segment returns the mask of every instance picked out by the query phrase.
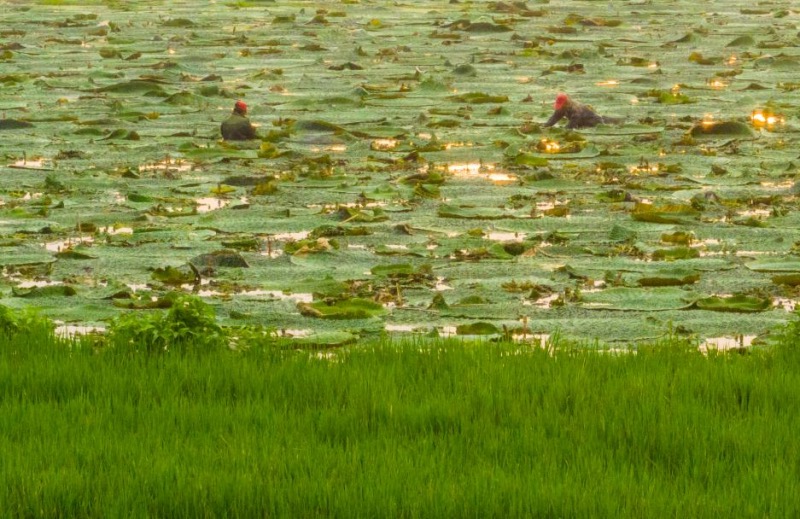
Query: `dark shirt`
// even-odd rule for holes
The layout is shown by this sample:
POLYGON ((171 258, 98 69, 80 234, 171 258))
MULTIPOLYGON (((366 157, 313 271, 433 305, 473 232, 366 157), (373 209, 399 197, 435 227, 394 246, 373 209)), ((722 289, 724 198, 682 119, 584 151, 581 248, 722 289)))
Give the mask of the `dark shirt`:
POLYGON ((621 122, 618 118, 605 117, 601 116, 596 113, 588 106, 572 101, 567 106, 555 111, 549 119, 543 126, 549 127, 554 125, 563 118, 568 119, 567 129, 573 129, 591 127, 601 124, 609 124, 621 122))
POLYGON ((257 138, 255 130, 248 118, 239 114, 233 113, 226 120, 222 122, 220 130, 224 140, 233 140, 235 141, 255 139, 257 138))

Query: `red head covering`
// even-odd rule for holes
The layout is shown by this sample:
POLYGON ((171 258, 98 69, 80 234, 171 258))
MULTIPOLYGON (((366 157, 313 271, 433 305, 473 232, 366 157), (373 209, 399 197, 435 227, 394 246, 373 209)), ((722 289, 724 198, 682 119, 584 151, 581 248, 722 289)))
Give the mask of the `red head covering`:
POLYGON ((235 111, 241 113, 246 113, 247 109, 247 106, 243 101, 239 100, 235 103, 234 110, 235 111))
POLYGON ((554 107, 557 110, 561 109, 564 105, 568 102, 569 98, 566 93, 559 93, 556 98, 555 102, 554 107))

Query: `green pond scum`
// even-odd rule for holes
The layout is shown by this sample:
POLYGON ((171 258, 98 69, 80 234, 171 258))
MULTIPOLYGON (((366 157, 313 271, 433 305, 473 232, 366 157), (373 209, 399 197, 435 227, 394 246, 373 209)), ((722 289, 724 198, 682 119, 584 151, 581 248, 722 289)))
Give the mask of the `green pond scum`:
POLYGON ((67 325, 106 328, 119 316, 168 311, 173 291, 195 294, 213 307, 218 325, 296 331, 289 336, 363 339, 383 333, 421 335, 544 336, 626 343, 657 339, 676 331, 692 343, 747 335, 759 341, 790 319, 799 291, 797 115, 800 99, 797 11, 792 1, 773 0, 746 7, 741 2, 553 1, 504 2, 258 1, 0 1, 4 21, 0 41, 0 305, 17 311, 32 308, 67 325), (623 122, 575 130, 545 126, 559 92, 623 122), (224 142, 218 130, 239 99, 244 102, 259 139, 224 142))

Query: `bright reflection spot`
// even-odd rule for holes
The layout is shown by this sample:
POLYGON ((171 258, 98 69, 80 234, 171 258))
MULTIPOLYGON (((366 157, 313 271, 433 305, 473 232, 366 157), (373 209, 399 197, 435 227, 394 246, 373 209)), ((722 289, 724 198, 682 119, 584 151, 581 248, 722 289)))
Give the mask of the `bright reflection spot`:
POLYGON ((124 227, 116 228, 112 226, 105 227, 99 227, 97 232, 104 233, 109 235, 128 234, 133 234, 133 229, 129 227, 124 227))
POLYGON ((296 329, 281 329, 277 334, 282 337, 293 338, 301 338, 308 337, 312 335, 312 330, 296 329))
POLYGON ((525 306, 533 306, 545 309, 550 308, 552 303, 558 300, 560 296, 558 293, 554 293, 547 296, 545 296, 532 302, 525 301, 523 304, 525 306))
POLYGON ((435 292, 436 291, 441 291, 452 290, 453 288, 445 283, 445 278, 443 277, 437 277, 436 283, 434 287, 435 292))
POLYGON ((439 331, 440 338, 441 337, 451 337, 456 335, 457 333, 457 327, 455 326, 443 326, 439 331))
POLYGON ((781 115, 772 113, 771 111, 762 109, 755 109, 751 115, 751 120, 753 125, 758 128, 764 128, 771 129, 775 126, 784 124, 785 118, 781 115))
POLYGON ((376 139, 372 141, 371 145, 371 149, 381 151, 386 151, 391 150, 397 147, 400 142, 396 139, 391 139, 388 138, 384 139, 376 139))
POLYGON ((728 83, 722 80, 718 79, 712 79, 707 82, 707 83, 710 88, 714 90, 722 90, 728 87, 728 83))
POLYGON ((733 54, 726 60, 726 64, 732 66, 737 64, 738 60, 737 56, 734 54, 733 54))
POLYGON ((513 232, 491 231, 485 234, 485 238, 489 240, 507 242, 511 241, 522 242, 525 236, 525 233, 513 232))
POLYGON ((601 81, 596 83, 597 86, 614 87, 618 86, 620 81, 616 80, 607 80, 605 81, 601 81))
POLYGON ((743 217, 762 218, 767 218, 771 216, 771 210, 764 208, 762 209, 751 209, 739 211, 738 214, 743 217))
POLYGON ((777 308, 781 308, 788 312, 794 312, 797 307, 797 301, 795 300, 783 298, 773 298, 773 306, 777 308))
POLYGON ((420 330, 424 331, 424 327, 422 328, 416 325, 402 324, 390 324, 386 323, 384 329, 388 332, 403 332, 407 333, 414 332, 420 330))
POLYGON ((515 342, 526 343, 544 349, 546 349, 550 340, 550 334, 539 333, 533 334, 524 332, 520 334, 513 334, 513 341, 515 342))
POLYGON ((455 163, 447 165, 448 173, 458 176, 473 175, 478 175, 484 165, 480 163, 455 163))
POLYGON ((57 252, 61 252, 69 249, 76 245, 93 243, 94 239, 92 236, 80 236, 78 237, 70 238, 68 239, 45 243, 44 246, 48 251, 57 252))
POLYGON ((736 337, 718 337, 706 339, 698 348, 700 352, 707 354, 711 349, 720 352, 750 347, 753 340, 757 337, 754 335, 740 335, 736 337))
POLYGON ((542 138, 537 148, 541 151, 548 153, 558 153, 561 147, 559 143, 556 141, 544 138, 542 138))
POLYGON ((474 145, 472 142, 448 142, 450 143, 445 143, 445 149, 448 150, 455 148, 470 147, 474 145))
POLYGON ((760 182, 760 184, 763 188, 771 190, 780 190, 789 189, 793 187, 795 183, 794 180, 786 180, 782 182, 764 181, 760 182))
POLYGON ((343 152, 347 150, 347 146, 344 144, 335 144, 322 147, 315 146, 311 148, 311 151, 316 153, 328 151, 326 152, 343 152))
POLYGON ((27 280, 19 283, 17 287, 25 289, 26 288, 40 288, 48 286, 52 286, 61 285, 62 283, 61 281, 31 280, 27 280))
POLYGON ((659 65, 657 62, 653 62, 648 65, 649 70, 650 69, 656 69, 660 66, 659 65))
POLYGON ((163 171, 182 172, 191 171, 194 165, 190 162, 183 161, 182 159, 176 159, 174 160, 169 157, 167 157, 163 160, 140 165, 138 168, 140 172, 149 171, 163 171))
POLYGON ((86 335, 92 333, 105 333, 105 327, 93 326, 67 325, 59 325, 54 330, 55 335, 65 338, 73 337, 77 335, 86 335))
POLYGON ((207 197, 205 198, 200 198, 195 200, 197 211, 199 213, 204 213, 220 209, 229 204, 229 200, 222 199, 214 197, 207 197))
POLYGON ((502 184, 511 184, 517 182, 517 177, 513 175, 506 173, 502 173, 496 172, 498 173, 491 173, 487 176, 493 183, 501 185, 502 184))
POLYGON ((45 158, 29 159, 24 158, 16 161, 7 166, 11 168, 24 169, 49 169, 49 163, 45 158))
POLYGON ((633 174, 649 173, 654 174, 659 172, 659 163, 652 163, 652 165, 649 161, 643 160, 637 165, 633 165, 628 168, 630 173, 633 174))
POLYGON ((301 240, 307 238, 311 231, 300 231, 298 232, 293 232, 281 233, 275 234, 270 236, 270 238, 278 241, 301 240))
POLYGON ((497 169, 496 164, 490 164, 479 162, 472 162, 468 163, 451 163, 446 166, 448 173, 456 177, 468 179, 475 178, 481 178, 486 179, 498 185, 503 185, 516 183, 519 179, 516 175, 497 169))

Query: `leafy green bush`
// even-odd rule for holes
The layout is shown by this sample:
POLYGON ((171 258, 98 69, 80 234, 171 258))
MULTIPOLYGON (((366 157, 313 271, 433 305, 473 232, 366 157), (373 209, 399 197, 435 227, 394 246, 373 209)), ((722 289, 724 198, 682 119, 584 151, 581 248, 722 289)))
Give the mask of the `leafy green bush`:
POLYGON ((199 351, 212 348, 225 343, 226 333, 217 323, 213 307, 194 296, 173 293, 165 297, 172 302, 169 310, 144 313, 136 312, 126 314, 114 320, 109 328, 109 338, 111 345, 118 347, 129 347, 137 351, 142 350, 153 353, 165 352, 173 350, 188 351, 199 351))
POLYGON ((10 337, 16 336, 21 333, 34 333, 44 331, 52 333, 54 326, 50 320, 41 316, 33 310, 16 310, 0 304, 0 332, 10 337))

